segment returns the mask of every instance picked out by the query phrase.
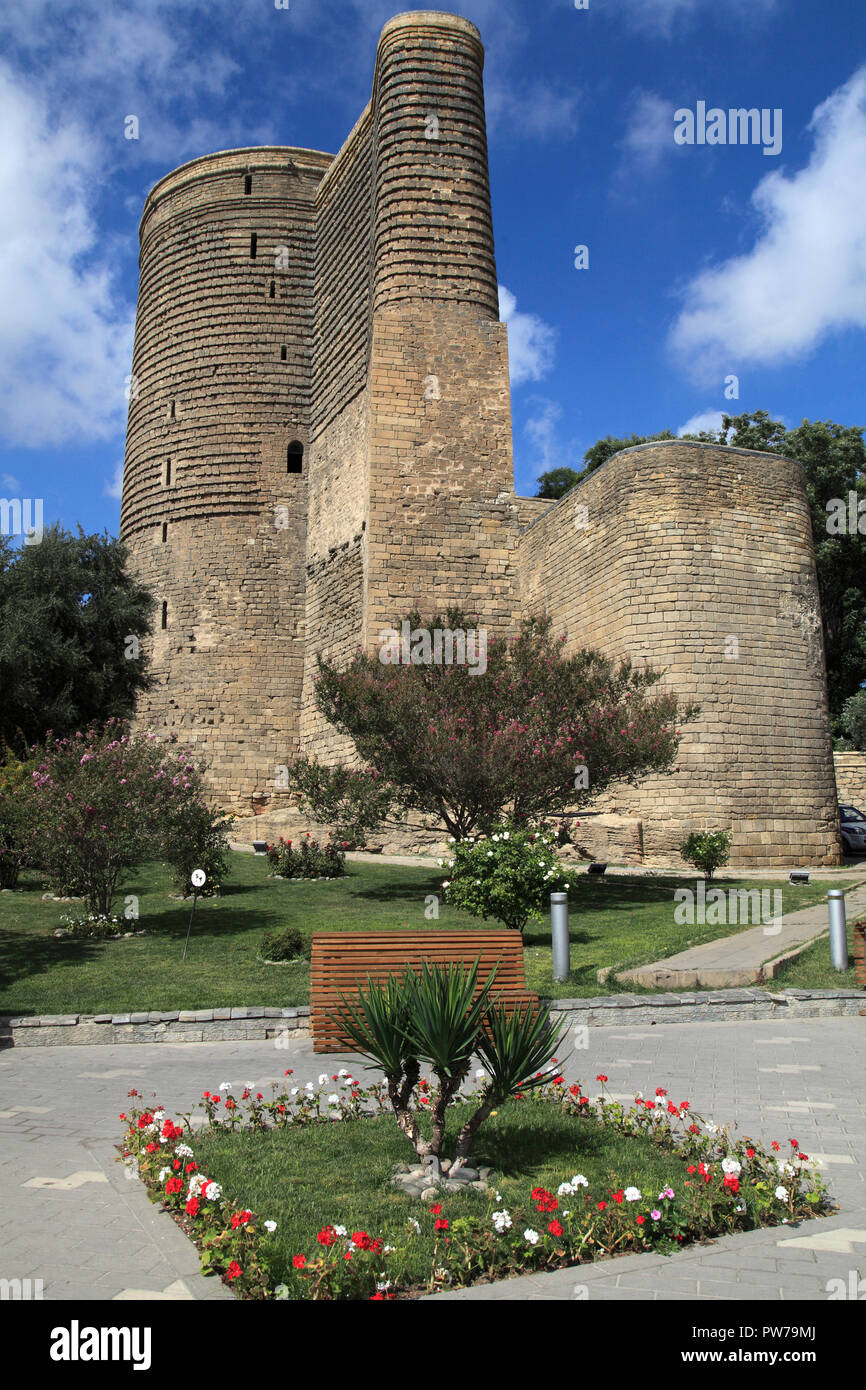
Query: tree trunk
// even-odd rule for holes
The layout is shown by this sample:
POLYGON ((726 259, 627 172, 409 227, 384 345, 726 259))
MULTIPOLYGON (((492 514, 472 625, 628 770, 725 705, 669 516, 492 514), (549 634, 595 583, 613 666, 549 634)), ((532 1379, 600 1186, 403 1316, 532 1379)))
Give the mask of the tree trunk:
POLYGON ((479 1127, 490 1116, 497 1102, 496 1096, 492 1093, 488 1094, 482 1103, 462 1128, 458 1136, 455 1157, 450 1169, 451 1175, 460 1170, 465 1165, 470 1153, 472 1142, 479 1127))

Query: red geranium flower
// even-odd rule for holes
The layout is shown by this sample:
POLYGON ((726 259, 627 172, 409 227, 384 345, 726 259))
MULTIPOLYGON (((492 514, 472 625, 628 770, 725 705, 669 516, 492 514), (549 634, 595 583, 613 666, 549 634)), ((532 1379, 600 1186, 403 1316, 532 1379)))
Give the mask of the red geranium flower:
POLYGON ((563 1228, 560 1222, 556 1218, 548 1224, 548 1231, 557 1238, 563 1234, 563 1228))
POLYGON ((233 1280, 241 1276, 242 1270, 238 1262, 233 1260, 230 1264, 226 1273, 226 1277, 230 1280, 233 1280))
POLYGON ((336 1231, 332 1225, 328 1225, 317 1233, 317 1241, 322 1245, 326 1247, 330 1246, 336 1241, 337 1237, 336 1231))
POLYGON ((301 1253, 293 1255, 293 1266, 298 1269, 300 1269, 304 1267, 306 1263, 306 1255, 301 1253))

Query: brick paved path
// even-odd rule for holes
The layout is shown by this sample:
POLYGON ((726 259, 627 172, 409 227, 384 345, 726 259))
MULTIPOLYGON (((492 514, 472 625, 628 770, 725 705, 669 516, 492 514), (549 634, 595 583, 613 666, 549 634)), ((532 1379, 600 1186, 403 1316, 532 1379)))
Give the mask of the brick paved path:
MULTIPOLYGON (((574 1053, 566 1072, 589 1085, 600 1070, 609 1075, 608 1089, 627 1098, 661 1084, 718 1124, 737 1117, 743 1129, 762 1139, 796 1137, 809 1154, 823 1154, 841 1212, 828 1220, 742 1236, 661 1259, 644 1255, 437 1297, 442 1298, 827 1299, 827 1280, 866 1274, 866 1196, 862 1162, 866 1147, 866 1019, 848 1018, 590 1029, 588 1050, 574 1053)), ((326 1063, 305 1039, 278 1050, 269 1042, 8 1049, 0 1052, 0 1203, 6 1216, 0 1278, 42 1279, 45 1299, 101 1300, 121 1298, 232 1299, 224 1286, 199 1274, 196 1252, 169 1217, 150 1205, 142 1186, 113 1161, 130 1086, 149 1096, 154 1089, 169 1112, 191 1109, 203 1089, 223 1082, 265 1084, 291 1066, 301 1082, 316 1078, 326 1063)), ((328 1057, 328 1071, 352 1060, 328 1057)))

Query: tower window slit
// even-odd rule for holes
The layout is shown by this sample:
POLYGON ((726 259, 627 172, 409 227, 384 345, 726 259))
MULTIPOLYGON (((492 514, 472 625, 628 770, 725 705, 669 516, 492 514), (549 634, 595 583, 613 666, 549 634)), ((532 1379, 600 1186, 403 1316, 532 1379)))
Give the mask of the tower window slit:
POLYGON ((287 447, 287 473, 292 474, 302 474, 304 449, 303 444, 298 441, 293 441, 287 447))
POLYGON ((256 259, 257 255, 257 233, 253 232, 250 237, 250 259, 256 259))
POLYGON ((250 195, 252 190, 252 175, 246 174, 244 181, 244 195, 250 195))
POLYGON ((165 463, 165 485, 170 487, 172 480, 172 467, 171 458, 168 458, 165 463))
POLYGON ((281 360, 286 362, 287 358, 287 348, 284 344, 281 348, 281 360))
POLYGON ((167 602, 165 599, 162 603, 161 622, 162 631, 167 629, 167 602))
POLYGON ((275 296, 275 282, 273 279, 270 281, 269 292, 269 297, 274 300, 275 296))
POLYGON ((162 543, 167 543, 167 523, 163 521, 162 526, 162 532, 161 537, 162 543))

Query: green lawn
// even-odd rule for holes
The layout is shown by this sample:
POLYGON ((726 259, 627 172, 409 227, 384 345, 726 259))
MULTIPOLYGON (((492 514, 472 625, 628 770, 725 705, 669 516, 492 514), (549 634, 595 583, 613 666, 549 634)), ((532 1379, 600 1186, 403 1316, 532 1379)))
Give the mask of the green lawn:
POLYGON ((828 935, 821 938, 783 969, 767 987, 771 989, 786 988, 813 989, 857 989, 853 957, 853 919, 848 924, 848 970, 839 973, 832 967, 828 935))
MULTIPOLYGON (((190 907, 168 896, 168 874, 158 865, 145 865, 130 874, 121 891, 138 896, 140 919, 129 926, 147 929, 147 937, 105 942, 55 940, 51 933, 74 905, 42 901, 42 883, 25 874, 21 891, 0 893, 0 1014, 98 1013, 137 1010, 208 1008, 235 1005, 291 1006, 308 1002, 309 970, 306 963, 266 967, 256 959, 266 929, 296 923, 308 939, 313 931, 413 927, 420 931, 444 927, 485 925, 461 912, 441 904, 438 922, 425 919, 425 898, 438 892, 441 870, 350 861, 345 879, 308 883, 269 879, 266 858, 234 852, 230 878, 220 898, 199 901, 187 962, 181 960, 190 907)), ((549 924, 530 924, 525 933, 527 982, 539 994, 557 997, 588 996, 617 989, 613 981, 600 988, 595 972, 604 966, 641 964, 731 932, 730 927, 678 927, 674 922, 674 889, 695 879, 672 877, 576 878, 571 891, 572 970, 568 982, 552 982, 549 924)), ((823 900, 826 885, 782 886, 785 912, 823 900)), ((743 880, 723 887, 760 887, 743 880)))
MULTIPOLYGON (((277 1223, 277 1230, 264 1246, 273 1284, 293 1283, 291 1263, 294 1253, 316 1254, 316 1233, 329 1223, 362 1230, 391 1244, 402 1246, 408 1218, 415 1217, 422 1232, 410 1242, 405 1264, 388 1266, 388 1277, 408 1285, 421 1285, 430 1271, 433 1239, 427 1202, 396 1192, 387 1181, 397 1163, 414 1161, 414 1154, 389 1113, 374 1118, 334 1125, 321 1124, 287 1130, 222 1132, 203 1129, 193 1140, 196 1159, 231 1201, 277 1223)), ((648 1140, 625 1137, 608 1128, 577 1122, 555 1106, 511 1103, 486 1122, 476 1138, 474 1158, 496 1170, 489 1183, 505 1208, 525 1205, 531 1212, 530 1193, 538 1185, 553 1192, 578 1171, 589 1180, 589 1191, 608 1198, 609 1190, 633 1185, 654 1195, 669 1184, 679 1194, 685 1179, 685 1159, 661 1151, 648 1140)), ((482 1191, 468 1190, 463 1194, 441 1197, 444 1218, 485 1214, 490 1200, 482 1191)), ((461 1106, 450 1112, 448 1130, 452 1143, 459 1123, 473 1108, 461 1106)), ((538 1215, 536 1225, 549 1220, 538 1215)))

